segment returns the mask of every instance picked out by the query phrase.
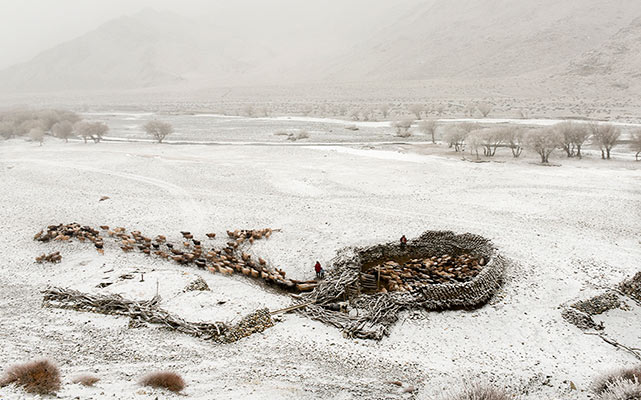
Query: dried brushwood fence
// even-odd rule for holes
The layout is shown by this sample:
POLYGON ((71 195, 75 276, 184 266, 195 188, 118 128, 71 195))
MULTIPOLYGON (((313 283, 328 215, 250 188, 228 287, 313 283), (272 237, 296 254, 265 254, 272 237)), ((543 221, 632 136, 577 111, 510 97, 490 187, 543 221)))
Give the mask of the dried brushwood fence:
POLYGON ((203 323, 199 322, 188 322, 167 312, 159 306, 161 300, 159 295, 148 301, 135 301, 126 299, 116 294, 112 295, 93 295, 73 290, 53 287, 43 291, 43 306, 91 312, 112 315, 126 316, 136 321, 162 325, 163 327, 193 336, 222 343, 230 343, 257 332, 261 332, 274 325, 268 309, 260 309, 246 316, 237 325, 231 325, 224 322, 203 323))
POLYGON ((486 303, 501 286, 507 262, 501 257, 491 241, 480 236, 471 234, 457 235, 449 231, 427 231, 419 237, 409 241, 405 247, 395 243, 382 244, 363 248, 349 248, 342 250, 332 262, 326 279, 319 284, 313 291, 300 296, 301 303, 313 303, 306 307, 295 310, 299 313, 342 329, 346 336, 359 338, 379 340, 389 333, 390 326, 398 320, 398 314, 403 310, 416 308, 430 310, 439 310, 457 308, 474 308, 486 303), (426 258, 447 254, 456 257, 466 254, 485 259, 483 269, 469 281, 464 282, 423 285, 406 291, 380 292, 369 294, 363 292, 361 285, 361 266, 389 259, 396 259, 405 257, 426 258), (343 312, 341 305, 349 302, 350 313, 343 312))

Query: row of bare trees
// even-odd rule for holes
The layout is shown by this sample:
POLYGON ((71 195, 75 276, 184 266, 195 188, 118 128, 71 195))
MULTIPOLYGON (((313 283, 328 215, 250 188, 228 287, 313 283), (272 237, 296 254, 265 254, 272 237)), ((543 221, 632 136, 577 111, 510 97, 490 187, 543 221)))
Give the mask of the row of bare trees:
MULTIPOLYGON (((0 137, 7 139, 14 137, 26 136, 31 140, 42 145, 46 134, 67 141, 71 138, 76 136, 83 139, 86 144, 89 139, 98 144, 108 132, 109 128, 105 123, 85 121, 76 113, 71 111, 54 109, 34 110, 20 110, 0 112, 0 137)), ((170 123, 154 120, 147 123, 142 127, 146 133, 160 144, 167 136, 175 131, 170 123)))
MULTIPOLYGON (((568 157, 582 157, 582 150, 586 143, 591 142, 601 150, 601 159, 610 159, 612 149, 618 144, 621 133, 620 129, 612 124, 596 123, 587 124, 571 122, 564 122, 551 127, 532 129, 513 127, 482 128, 476 123, 465 123, 453 125, 447 128, 442 140, 457 151, 462 151, 465 147, 479 158, 482 150, 483 156, 493 157, 499 147, 509 147, 514 158, 519 157, 522 153, 525 146, 539 154, 542 163, 548 163, 550 155, 557 149, 563 149, 568 157)), ((641 130, 632 133, 632 147, 635 152, 635 157, 638 161, 641 153, 641 130)))
POLYGON ((0 136, 6 139, 22 136, 27 136, 33 141, 38 142, 41 146, 45 136, 50 135, 62 139, 67 140, 75 135, 82 137, 86 143, 89 138, 97 144, 108 131, 108 126, 101 122, 91 122, 83 121, 79 115, 71 111, 54 109, 45 109, 43 110, 13 110, 0 113, 0 136))

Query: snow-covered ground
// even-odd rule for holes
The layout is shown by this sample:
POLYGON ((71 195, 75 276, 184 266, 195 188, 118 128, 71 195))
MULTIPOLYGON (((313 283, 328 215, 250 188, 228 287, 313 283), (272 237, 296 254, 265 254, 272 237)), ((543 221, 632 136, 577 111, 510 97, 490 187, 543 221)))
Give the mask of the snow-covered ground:
MULTIPOLYGON (((197 399, 315 399, 406 398, 433 399, 460 386, 462 380, 482 378, 527 394, 524 399, 588 399, 588 385, 596 375, 611 368, 633 365, 636 359, 562 321, 559 306, 596 294, 638 271, 641 254, 641 166, 632 162, 604 162, 589 159, 547 168, 531 163, 468 163, 449 157, 338 147, 156 145, 143 143, 108 143, 94 144, 48 142, 41 146, 14 140, 0 143, 0 337, 3 366, 45 356, 58 362, 66 379, 59 398, 130 399, 183 398, 138 387, 134 381, 148 370, 175 369, 188 381, 187 397, 197 399), (126 318, 41 308, 41 290, 50 284, 98 293, 120 293, 130 298, 149 299, 159 287, 164 307, 189 320, 235 320, 258 307, 283 308, 291 299, 259 287, 240 277, 224 277, 108 247, 102 257, 88 243, 40 243, 32 240, 33 234, 48 224, 75 222, 82 224, 120 226, 179 239, 181 230, 190 230, 199 238, 214 230, 224 236, 225 229, 270 227, 283 229, 251 249, 297 278, 311 278, 315 259, 326 264, 341 247, 395 240, 403 234, 411 237, 431 228, 476 233, 490 238, 512 262, 504 289, 490 304, 478 310, 406 314, 381 343, 345 339, 337 329, 294 315, 286 315, 275 327, 230 345, 217 345, 154 327, 128 330, 126 318), (70 384, 70 376, 89 371, 103 378, 93 389, 70 384), (212 292, 185 293, 181 290, 199 274, 208 282, 212 292), (34 257, 57 250, 64 256, 60 265, 35 264, 34 257), (405 395, 387 381, 399 380, 419 390, 405 395), (105 289, 96 288, 100 282, 113 282, 105 289), (119 278, 130 272, 136 279, 119 278), (579 389, 571 392, 570 381, 579 389)), ((637 327, 641 311, 630 303, 630 310, 603 315, 606 331, 633 347, 641 347, 641 331, 637 327)), ((0 388, 0 398, 23 398, 19 388, 0 388)))

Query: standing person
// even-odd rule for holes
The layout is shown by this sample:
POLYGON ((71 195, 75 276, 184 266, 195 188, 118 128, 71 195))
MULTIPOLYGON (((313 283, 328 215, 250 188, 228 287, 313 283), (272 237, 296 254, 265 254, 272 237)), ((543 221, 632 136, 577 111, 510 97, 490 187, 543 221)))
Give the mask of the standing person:
POLYGON ((322 279, 324 275, 324 272, 322 267, 319 261, 316 261, 316 263, 314 267, 315 268, 316 276, 317 278, 322 279))
POLYGON ((407 244, 407 239, 404 234, 400 239, 400 243, 401 249, 405 249, 405 248, 407 244))

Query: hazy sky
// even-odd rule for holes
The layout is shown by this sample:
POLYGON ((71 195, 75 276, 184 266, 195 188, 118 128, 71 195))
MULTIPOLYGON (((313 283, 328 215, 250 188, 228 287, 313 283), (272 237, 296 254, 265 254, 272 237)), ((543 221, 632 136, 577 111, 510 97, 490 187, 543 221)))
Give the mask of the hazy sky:
POLYGON ((16 63, 27 61, 41 51, 60 43, 77 37, 95 28, 102 23, 123 15, 135 13, 147 7, 151 7, 158 10, 170 10, 189 17, 202 18, 228 22, 235 19, 261 20, 272 19, 277 23, 290 18, 311 18, 316 22, 335 17, 346 18, 345 29, 350 29, 350 23, 358 27, 358 13, 386 13, 392 7, 413 0, 325 0, 312 2, 304 0, 58 0, 0 0, 0 69, 16 63))

